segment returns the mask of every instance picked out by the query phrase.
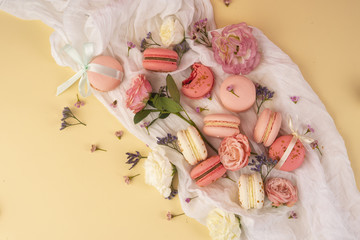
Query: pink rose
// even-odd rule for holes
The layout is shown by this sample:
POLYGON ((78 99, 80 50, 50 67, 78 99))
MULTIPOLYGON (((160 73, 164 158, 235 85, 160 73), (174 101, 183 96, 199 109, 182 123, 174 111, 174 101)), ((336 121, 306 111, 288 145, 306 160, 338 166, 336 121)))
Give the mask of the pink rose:
POLYGON ((222 65, 224 72, 232 74, 240 74, 245 75, 249 73, 259 64, 261 56, 258 50, 257 40, 255 38, 252 33, 252 29, 244 22, 238 24, 230 25, 226 27, 222 30, 221 34, 215 31, 211 32, 212 38, 212 46, 214 53, 214 57, 217 62, 222 65))
POLYGON ((248 161, 250 154, 251 150, 249 144, 248 139, 245 135, 240 134, 224 138, 221 143, 219 150, 220 160, 224 166, 228 170, 235 171, 240 169, 248 165, 248 161))
POLYGON ((271 178, 266 182, 265 186, 265 190, 270 201, 272 201, 274 206, 278 206, 282 204, 286 204, 289 207, 293 206, 297 201, 298 200, 297 189, 289 180, 282 178, 271 178))
POLYGON ((152 89, 152 88, 149 82, 145 77, 144 75, 139 75, 132 79, 132 84, 131 88, 126 91, 126 107, 133 111, 135 113, 139 112, 140 111, 145 107, 147 102, 149 99, 152 89))

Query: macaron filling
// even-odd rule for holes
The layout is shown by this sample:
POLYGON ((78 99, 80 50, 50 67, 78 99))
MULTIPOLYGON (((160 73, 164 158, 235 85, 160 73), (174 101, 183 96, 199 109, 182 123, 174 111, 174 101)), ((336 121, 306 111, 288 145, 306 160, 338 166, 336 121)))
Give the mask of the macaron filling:
POLYGON ((145 60, 155 60, 164 61, 173 62, 177 62, 177 59, 162 57, 145 57, 145 60))
POLYGON ((263 142, 267 141, 269 136, 274 123, 275 122, 276 114, 275 112, 272 112, 267 126, 265 131, 261 140, 261 142, 263 142))
POLYGON ((206 123, 205 121, 205 126, 212 127, 225 127, 234 128, 238 128, 238 124, 229 122, 219 121, 207 121, 206 123))
POLYGON ((248 191, 249 195, 249 200, 250 208, 254 208, 255 206, 255 201, 254 184, 254 176, 252 175, 251 174, 248 178, 248 183, 249 181, 248 187, 249 187, 248 191))
POLYGON ((222 165, 222 164, 220 161, 219 163, 215 165, 205 172, 199 176, 195 178, 195 181, 199 181, 200 180, 210 173, 211 172, 213 171, 222 165))
POLYGON ((185 134, 187 139, 189 143, 191 149, 194 154, 197 161, 202 160, 202 159, 198 150, 196 147, 196 144, 194 142, 192 137, 191 136, 190 132, 187 130, 186 129, 185 134))

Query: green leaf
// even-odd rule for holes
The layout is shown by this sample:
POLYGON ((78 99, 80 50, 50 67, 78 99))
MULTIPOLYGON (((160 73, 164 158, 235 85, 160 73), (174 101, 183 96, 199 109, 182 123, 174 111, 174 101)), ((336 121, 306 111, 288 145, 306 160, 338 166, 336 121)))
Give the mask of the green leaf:
POLYGON ((171 113, 163 113, 161 112, 158 117, 159 119, 163 119, 167 118, 170 114, 171 113))
POLYGON ((158 97, 154 103, 155 106, 158 110, 165 111, 172 113, 177 113, 182 111, 182 107, 176 102, 172 99, 165 97, 158 97))
POLYGON ((166 82, 168 90, 172 99, 177 103, 180 103, 180 94, 175 82, 173 78, 169 73, 166 78, 166 82))
POLYGON ((140 122, 150 114, 151 110, 143 110, 139 111, 139 112, 135 114, 133 121, 134 121, 134 124, 136 124, 140 122))

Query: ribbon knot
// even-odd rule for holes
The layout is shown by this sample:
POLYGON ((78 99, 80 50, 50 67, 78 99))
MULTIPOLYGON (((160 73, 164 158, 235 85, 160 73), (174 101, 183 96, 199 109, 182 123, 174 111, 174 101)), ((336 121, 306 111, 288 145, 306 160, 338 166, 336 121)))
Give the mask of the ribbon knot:
POLYGON ((299 140, 304 144, 310 144, 315 141, 315 140, 307 136, 299 134, 295 129, 293 125, 291 117, 289 117, 288 121, 288 125, 291 131, 291 135, 293 136, 286 150, 281 158, 274 168, 279 169, 283 166, 283 165, 293 149, 297 141, 298 140, 299 140))
POLYGON ((63 92, 71 86, 80 78, 79 85, 78 89, 79 89, 80 94, 84 97, 91 95, 90 84, 88 80, 88 76, 87 72, 89 71, 93 72, 112 78, 116 79, 120 81, 123 77, 123 72, 113 68, 98 64, 94 63, 89 63, 94 56, 94 43, 84 43, 83 46, 83 57, 81 57, 79 53, 71 45, 67 45, 62 49, 82 68, 78 72, 65 82, 57 88, 57 96, 63 92), (85 87, 87 87, 87 91, 85 91, 85 87))

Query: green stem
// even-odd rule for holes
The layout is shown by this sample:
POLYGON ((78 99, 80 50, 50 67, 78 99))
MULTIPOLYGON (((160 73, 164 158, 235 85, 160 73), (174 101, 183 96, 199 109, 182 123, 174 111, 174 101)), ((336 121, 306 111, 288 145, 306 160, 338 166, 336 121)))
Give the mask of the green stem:
MULTIPOLYGON (((264 183, 266 179, 269 174, 276 165, 276 164, 272 166, 263 179, 263 181, 264 183)), ((267 168, 269 167, 267 166, 266 166, 267 168)))
MULTIPOLYGON (((71 116, 79 122, 79 124, 81 124, 85 126, 87 125, 81 121, 77 118, 76 119, 75 115, 71 114, 73 115, 71 116)), ((73 124, 76 125, 78 124, 73 124)))

